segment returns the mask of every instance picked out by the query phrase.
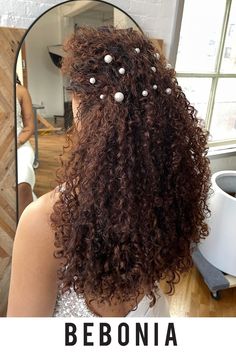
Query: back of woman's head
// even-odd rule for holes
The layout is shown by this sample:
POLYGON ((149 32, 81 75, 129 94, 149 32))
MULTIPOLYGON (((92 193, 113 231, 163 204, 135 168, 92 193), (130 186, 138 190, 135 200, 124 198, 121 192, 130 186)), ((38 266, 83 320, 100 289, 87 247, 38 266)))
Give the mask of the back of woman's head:
POLYGON ((196 111, 189 103, 177 82, 174 71, 167 63, 164 57, 157 52, 148 38, 142 34, 131 29, 121 30, 110 27, 94 28, 80 27, 65 45, 67 56, 64 60, 62 69, 70 80, 70 89, 78 106, 74 126, 70 135, 70 156, 63 163, 59 184, 65 183, 51 217, 55 233, 56 256, 65 259, 59 273, 59 278, 62 282, 65 290, 72 286, 80 293, 88 292, 98 299, 109 301, 113 296, 124 301, 137 296, 142 285, 146 286, 150 295, 156 281, 166 278, 172 292, 181 272, 188 270, 191 265, 191 245, 197 242, 208 234, 205 217, 208 212, 206 201, 209 188, 209 162, 206 156, 207 133, 203 131, 196 116, 196 111), (80 129, 75 128, 80 121, 80 129), (116 100, 118 91, 120 100, 116 100))

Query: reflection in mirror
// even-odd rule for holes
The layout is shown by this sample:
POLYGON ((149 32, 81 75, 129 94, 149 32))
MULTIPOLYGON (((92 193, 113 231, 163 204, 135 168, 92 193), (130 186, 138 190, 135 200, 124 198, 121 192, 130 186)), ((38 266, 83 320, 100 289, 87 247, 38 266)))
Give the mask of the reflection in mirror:
POLYGON ((31 201, 52 190, 55 177, 56 170, 59 165, 58 158, 65 141, 65 133, 73 124, 71 98, 66 89, 68 83, 61 73, 60 68, 63 55, 63 43, 73 32, 78 26, 85 25, 97 27, 104 25, 113 25, 119 28, 125 28, 132 27, 136 30, 140 30, 136 23, 126 14, 112 5, 97 1, 71 1, 54 8, 42 16, 29 31, 26 36, 17 60, 17 69, 18 81, 16 85, 17 109, 17 125, 18 147, 17 151, 18 171, 18 208, 20 216, 24 209, 31 201))

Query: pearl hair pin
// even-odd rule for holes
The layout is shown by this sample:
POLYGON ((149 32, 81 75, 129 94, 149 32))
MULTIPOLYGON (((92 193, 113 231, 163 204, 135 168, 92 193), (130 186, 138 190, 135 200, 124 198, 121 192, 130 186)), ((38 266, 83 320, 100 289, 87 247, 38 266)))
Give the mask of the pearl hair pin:
POLYGON ((116 92, 114 96, 115 101, 118 102, 122 102, 124 100, 124 96, 122 92, 116 92))
POLYGON ((91 84, 95 84, 96 80, 93 76, 91 79, 90 77, 90 82, 91 84))
POLYGON ((109 55, 107 55, 104 57, 104 61, 107 63, 111 63, 113 59, 111 55, 107 54, 109 55))
POLYGON ((119 73, 123 75, 124 73, 125 75, 125 69, 124 68, 120 68, 119 71, 119 73))
MULTIPOLYGON (((125 95, 121 92, 119 91, 114 94, 114 99, 115 101, 120 103, 120 102, 124 101, 125 95)), ((104 56, 104 62, 109 64, 113 61, 113 57, 109 54, 108 54, 104 56)), ((127 72, 126 71, 124 67, 120 67, 118 70, 119 74, 123 75, 127 72)), ((143 97, 147 97, 149 94, 148 89, 144 89, 141 93, 143 97)), ((165 93, 169 96, 172 92, 172 89, 169 87, 165 89, 165 93)), ((95 84, 96 80, 95 77, 91 77, 89 80, 91 84, 95 84)), ((137 47, 133 49, 136 53, 140 53, 141 52, 140 48, 137 47)), ((151 70, 155 73, 157 72, 157 68, 155 66, 151 66, 151 70)), ((157 90, 158 89, 158 85, 156 83, 152 85, 153 90, 157 90)), ((161 55, 157 52, 154 54, 155 58, 160 59, 161 55)), ((171 64, 167 63, 165 64, 166 69, 170 69, 172 68, 171 64)), ((105 94, 100 94, 100 99, 103 100, 106 96, 105 94)), ((176 79, 174 78, 171 80, 173 81, 176 79)))
POLYGON ((143 90, 142 93, 142 95, 146 97, 147 95, 148 97, 148 91, 147 90, 143 90))

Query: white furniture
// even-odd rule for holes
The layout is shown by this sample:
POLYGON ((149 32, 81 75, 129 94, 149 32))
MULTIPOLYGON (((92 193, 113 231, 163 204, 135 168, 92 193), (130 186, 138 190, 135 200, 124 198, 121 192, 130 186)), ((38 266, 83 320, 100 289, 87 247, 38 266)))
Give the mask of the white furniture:
POLYGON ((221 171, 212 175, 212 185, 213 193, 209 198, 209 208, 211 211, 211 215, 208 220, 208 224, 210 229, 209 236, 199 244, 199 249, 204 258, 215 267, 223 272, 235 277, 236 275, 236 171, 227 170, 229 171, 221 171))

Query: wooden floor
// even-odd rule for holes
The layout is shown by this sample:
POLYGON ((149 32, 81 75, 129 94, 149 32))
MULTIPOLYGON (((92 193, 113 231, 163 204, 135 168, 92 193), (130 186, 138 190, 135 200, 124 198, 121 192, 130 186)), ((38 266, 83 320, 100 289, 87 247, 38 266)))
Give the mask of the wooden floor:
MULTIPOLYGON (((188 316, 195 317, 229 317, 236 316, 236 288, 227 289, 222 291, 220 300, 214 300, 197 269, 193 267, 190 272, 182 276, 180 283, 176 286, 176 290, 174 295, 167 298, 169 299, 171 316, 178 317, 184 317, 188 316)), ((51 190, 51 184, 53 183, 56 169, 59 166, 57 158, 62 149, 64 139, 64 135, 39 136, 39 166, 36 170, 36 183, 35 192, 37 196, 39 196, 51 190)), ((162 281, 161 286, 164 291, 165 285, 162 281)))
MULTIPOLYGON (((37 169, 35 169, 36 178, 36 182, 34 192, 38 198, 39 197, 46 193, 50 191, 55 188, 56 172, 57 169, 60 165, 58 157, 62 152, 63 145, 65 141, 65 136, 61 134, 49 134, 47 135, 39 136, 38 142, 39 158, 39 165, 37 169)), ((35 146, 33 137, 30 141, 33 147, 35 146)))
MULTIPOLYGON (((173 296, 169 297, 170 307, 171 316, 178 317, 236 317, 236 288, 231 288, 224 290, 220 291, 220 299, 218 300, 213 299, 210 293, 208 288, 204 282, 200 274, 197 269, 193 267, 190 272, 182 277, 180 283, 176 287, 176 291, 173 296)), ((162 287, 164 290, 165 286, 162 287)))

